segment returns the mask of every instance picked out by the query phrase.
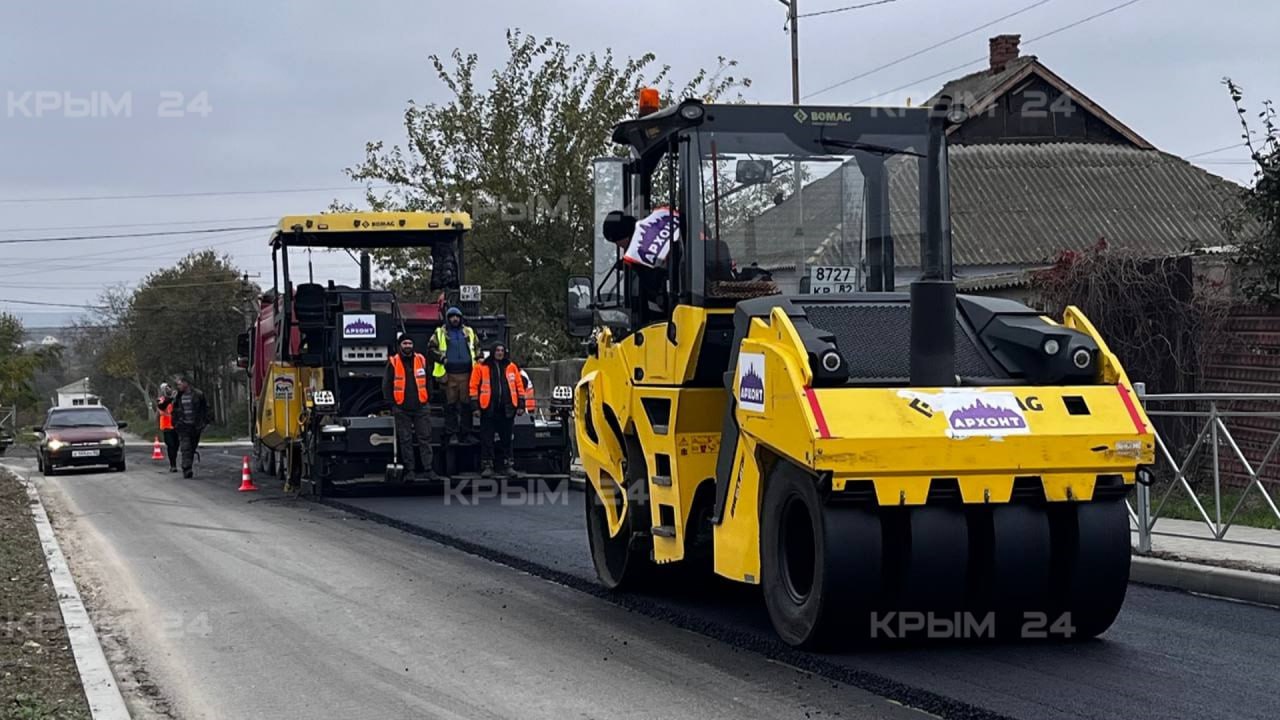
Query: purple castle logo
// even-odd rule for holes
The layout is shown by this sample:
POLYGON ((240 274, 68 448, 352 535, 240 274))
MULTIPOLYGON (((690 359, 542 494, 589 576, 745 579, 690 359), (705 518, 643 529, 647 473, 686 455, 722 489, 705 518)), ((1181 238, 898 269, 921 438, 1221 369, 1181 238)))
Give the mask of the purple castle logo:
POLYGON ((757 371, 754 365, 748 365, 746 371, 740 379, 739 401, 745 403, 762 406, 764 402, 764 384, 763 379, 757 371))
POLYGON ((344 324, 344 336, 372 336, 376 335, 376 327, 372 324, 362 319, 357 319, 344 324))
POLYGON ((1008 408, 989 405, 985 403, 980 399, 976 399, 973 403, 954 411, 949 414, 949 421, 952 429, 960 431, 973 430, 1022 430, 1027 428, 1025 418, 1016 411, 1008 408))

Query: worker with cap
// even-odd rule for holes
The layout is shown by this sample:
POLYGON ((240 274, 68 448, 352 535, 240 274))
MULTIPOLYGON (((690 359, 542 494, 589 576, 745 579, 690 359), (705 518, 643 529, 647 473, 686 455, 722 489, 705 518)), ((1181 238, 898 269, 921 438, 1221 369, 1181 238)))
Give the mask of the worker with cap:
POLYGON ((177 460, 179 449, 179 438, 173 420, 173 409, 172 404, 176 394, 167 382, 162 382, 159 387, 160 394, 156 401, 159 421, 159 428, 164 439, 169 463, 169 472, 177 472, 177 460))
POLYGON ((203 393, 191 385, 187 377, 179 375, 176 379, 177 391, 171 403, 173 421, 178 438, 182 473, 184 478, 193 478, 193 465, 200 438, 209 421, 207 402, 203 393))
POLYGON ((505 345, 496 342, 485 360, 476 364, 470 378, 470 396, 479 409, 481 420, 481 475, 488 478, 496 470, 499 476, 509 476, 512 451, 512 435, 515 416, 524 412, 528 396, 521 369, 508 357, 505 345), (496 448, 494 442, 495 434, 497 438, 496 448))
POLYGON ((403 478, 405 482, 414 482, 415 468, 413 450, 416 444, 419 459, 429 480, 438 481, 442 479, 434 470, 428 397, 427 359, 421 354, 415 352, 414 342, 408 334, 401 332, 398 337, 398 350, 389 360, 384 377, 383 386, 383 398, 391 404, 395 430, 400 454, 398 460, 405 465, 406 471, 403 478))
POLYGON ((477 335, 473 329, 465 324, 462 312, 456 307, 450 307, 446 312, 444 324, 437 328, 429 343, 429 351, 435 361, 433 376, 443 384, 445 393, 444 415, 445 419, 444 430, 450 444, 457 444, 463 437, 468 442, 472 441, 470 396, 469 387, 473 368, 480 357, 477 335))

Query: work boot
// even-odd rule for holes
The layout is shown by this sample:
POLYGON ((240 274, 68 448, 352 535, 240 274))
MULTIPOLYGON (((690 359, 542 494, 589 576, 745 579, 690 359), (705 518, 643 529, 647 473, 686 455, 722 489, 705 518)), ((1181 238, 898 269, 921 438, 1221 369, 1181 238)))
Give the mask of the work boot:
POLYGON ((190 479, 194 476, 192 470, 188 469, 183 469, 182 474, 184 479, 190 479))
POLYGON ((448 439, 447 444, 451 446, 456 446, 460 444, 459 438, 457 434, 451 434, 448 439))
POLYGON ((410 471, 406 471, 401 477, 402 483, 407 484, 411 484, 416 482, 416 476, 414 472, 410 471))
POLYGON ((171 465, 169 468, 169 472, 173 473, 177 472, 178 468, 175 466, 171 465))
POLYGON ((511 467, 510 460, 505 459, 501 461, 498 461, 495 465, 496 470, 495 473, 497 477, 507 479, 511 477, 511 467))
POLYGON ((483 478, 490 478, 493 474, 493 463, 490 461, 482 461, 480 476, 483 478))

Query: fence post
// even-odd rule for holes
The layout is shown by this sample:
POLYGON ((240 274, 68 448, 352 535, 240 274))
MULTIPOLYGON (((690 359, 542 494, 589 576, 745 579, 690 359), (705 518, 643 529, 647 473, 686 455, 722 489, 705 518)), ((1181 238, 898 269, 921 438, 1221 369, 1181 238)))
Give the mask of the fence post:
MULTIPOLYGON (((1136 483, 1136 498, 1138 526, 1138 538, 1137 549, 1139 553, 1151 553, 1150 490, 1148 485, 1141 483, 1136 483)), ((1145 383, 1137 382, 1132 384, 1139 401, 1145 411, 1146 393, 1145 383)))
POLYGON ((1210 420, 1212 448, 1213 477, 1215 514, 1215 526, 1214 531, 1215 539, 1221 539, 1223 535, 1221 499, 1221 488, 1219 458, 1219 444, 1218 413, 1216 401, 1210 401, 1210 420))

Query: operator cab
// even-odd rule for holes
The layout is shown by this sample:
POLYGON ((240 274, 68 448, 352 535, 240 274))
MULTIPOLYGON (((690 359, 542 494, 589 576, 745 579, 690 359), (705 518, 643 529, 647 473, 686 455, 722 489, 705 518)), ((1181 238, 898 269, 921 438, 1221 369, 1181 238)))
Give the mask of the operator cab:
POLYGON ((571 335, 586 336, 593 327, 608 327, 616 343, 651 325, 667 323, 667 337, 674 343, 673 318, 678 306, 702 307, 705 325, 693 385, 715 384, 736 362, 736 348, 752 317, 765 317, 779 307, 789 316, 805 343, 817 385, 946 386, 960 384, 1012 384, 1031 377, 1053 382, 1073 381, 1092 373, 1094 364, 1077 365, 1068 355, 1045 357, 1044 346, 1097 351, 1081 334, 1037 321, 1039 313, 1015 303, 956 297, 953 283, 947 183, 946 126, 964 118, 964 110, 945 99, 938 106, 914 108, 715 105, 691 100, 618 124, 612 140, 629 148, 629 157, 596 160, 594 170, 597 222, 593 278, 574 279, 567 303, 571 335), (642 245, 654 239, 636 230, 666 212, 677 216, 679 230, 660 252, 642 245), (897 264, 919 268, 921 279, 910 282, 910 293, 898 293, 897 264), (646 257, 665 257, 665 262, 644 263, 646 257))

